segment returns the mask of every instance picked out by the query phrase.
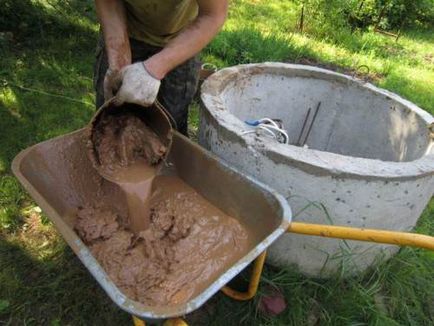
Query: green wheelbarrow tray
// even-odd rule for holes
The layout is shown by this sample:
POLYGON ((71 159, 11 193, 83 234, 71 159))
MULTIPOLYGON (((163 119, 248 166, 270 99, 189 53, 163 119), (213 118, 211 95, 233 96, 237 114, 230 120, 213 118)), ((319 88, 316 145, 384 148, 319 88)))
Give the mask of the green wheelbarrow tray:
POLYGON ((167 160, 167 173, 175 173, 204 197, 227 214, 239 220, 246 228, 253 240, 246 251, 239 257, 237 261, 219 276, 213 279, 194 297, 186 303, 170 306, 148 306, 129 298, 120 291, 93 256, 87 247, 73 230, 75 212, 78 207, 88 205, 102 200, 113 205, 127 205, 123 194, 116 185, 102 178, 93 167, 92 163, 86 154, 88 135, 85 128, 72 133, 37 144, 21 152, 12 163, 12 171, 49 218, 85 266, 109 296, 120 308, 141 319, 149 321, 155 321, 185 315, 197 309, 240 272, 288 229, 291 221, 291 211, 286 201, 282 196, 263 184, 228 166, 219 159, 177 132, 173 133, 171 151, 167 160))

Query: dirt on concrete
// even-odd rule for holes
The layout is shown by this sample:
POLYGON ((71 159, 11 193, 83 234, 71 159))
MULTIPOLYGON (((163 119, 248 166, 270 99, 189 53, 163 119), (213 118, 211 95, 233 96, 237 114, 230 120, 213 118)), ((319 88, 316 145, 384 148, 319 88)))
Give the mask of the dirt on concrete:
POLYGON ((369 67, 365 65, 361 65, 354 69, 352 68, 346 67, 331 63, 327 63, 321 62, 311 58, 300 58, 294 61, 288 61, 288 63, 294 63, 306 65, 314 66, 334 71, 340 73, 348 75, 362 80, 368 82, 374 83, 379 81, 385 77, 381 74, 376 72, 370 71, 369 67))

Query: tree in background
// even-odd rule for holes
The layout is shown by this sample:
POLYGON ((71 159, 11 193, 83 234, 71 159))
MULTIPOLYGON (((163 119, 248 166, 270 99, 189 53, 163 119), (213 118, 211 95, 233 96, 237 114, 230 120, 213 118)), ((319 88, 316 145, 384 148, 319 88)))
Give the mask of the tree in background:
POLYGON ((322 34, 326 31, 348 29, 355 30, 356 28, 363 29, 367 29, 376 25, 379 23, 379 27, 386 30, 398 29, 402 27, 409 28, 430 28, 434 27, 434 0, 293 0, 303 8, 304 14, 304 19, 316 33, 322 34), (379 22, 380 14, 382 14, 381 20, 379 22))
POLYGON ((434 0, 369 0, 376 3, 375 4, 377 12, 380 12, 382 8, 386 8, 386 13, 383 20, 380 23, 380 27, 387 29, 398 28, 402 25, 403 21, 406 27, 434 27, 434 0))

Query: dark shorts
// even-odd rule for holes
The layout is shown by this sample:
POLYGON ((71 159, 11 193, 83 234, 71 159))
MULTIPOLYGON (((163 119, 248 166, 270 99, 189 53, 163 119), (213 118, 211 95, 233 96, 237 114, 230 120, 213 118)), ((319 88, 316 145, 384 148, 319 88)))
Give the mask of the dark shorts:
MULTIPOLYGON (((183 63, 173 70, 161 81, 161 85, 158 97, 159 101, 171 115, 176 124, 176 128, 182 133, 187 135, 188 108, 196 92, 198 84, 200 64, 197 56, 183 63)), ((96 92, 96 107, 97 109, 104 104, 104 100, 103 83, 105 74, 108 67, 108 61, 102 37, 98 40, 96 55, 96 62, 94 68, 94 85, 96 92)), ((161 48, 149 45, 133 39, 130 39, 133 63, 139 61, 143 61, 162 50, 161 48)))

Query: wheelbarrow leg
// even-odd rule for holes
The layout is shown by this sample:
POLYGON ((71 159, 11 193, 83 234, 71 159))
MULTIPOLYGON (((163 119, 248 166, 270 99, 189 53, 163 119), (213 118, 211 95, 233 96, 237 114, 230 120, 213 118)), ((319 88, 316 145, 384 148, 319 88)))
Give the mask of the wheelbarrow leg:
MULTIPOLYGON (((163 326, 188 326, 188 325, 183 319, 179 318, 175 318, 167 320, 163 323, 163 326)), ((146 326, 146 323, 142 320, 134 316, 132 316, 134 326, 146 326)))
POLYGON ((163 326, 188 326, 188 324, 181 318, 172 318, 174 319, 170 319, 164 322, 163 326))
POLYGON ((134 316, 132 316, 134 326, 144 326, 147 324, 142 320, 141 320, 138 318, 134 316))
MULTIPOLYGON (((245 292, 241 292, 234 290, 228 286, 223 287, 221 290, 224 294, 236 300, 240 301, 244 301, 252 299, 256 295, 265 261, 266 251, 265 251, 259 255, 254 262, 254 264, 251 276, 249 282, 248 290, 245 292)), ((175 319, 170 319, 164 322, 163 326, 189 326, 182 318, 173 318, 175 319)), ((134 324, 134 326, 146 326, 145 322, 141 320, 134 316, 132 316, 134 324)))
POLYGON ((256 295, 260 280, 265 260, 266 255, 266 251, 262 252, 255 260, 247 292, 241 292, 234 290, 228 286, 223 287, 221 290, 224 294, 236 300, 241 301, 246 301, 252 299, 256 295))

